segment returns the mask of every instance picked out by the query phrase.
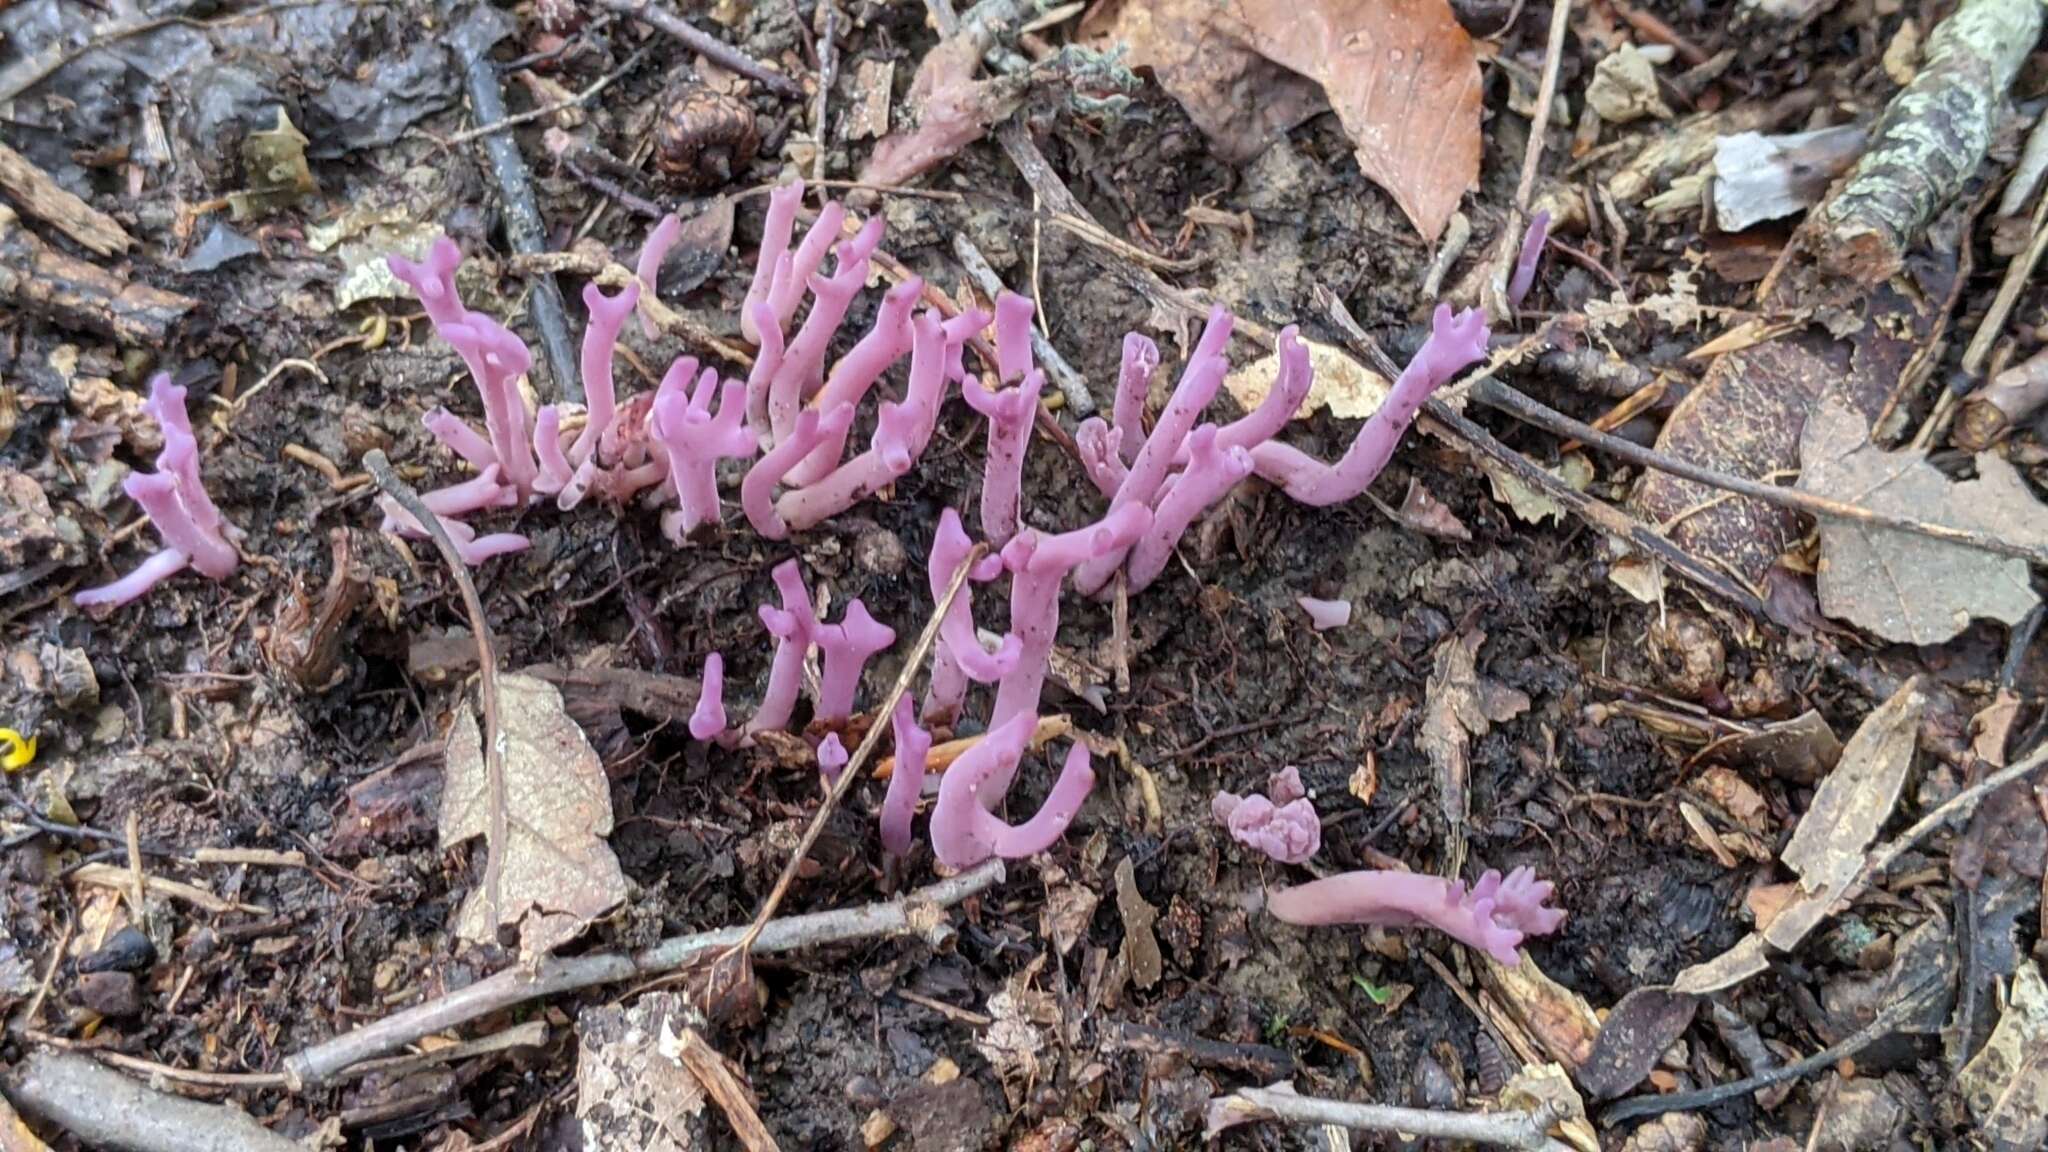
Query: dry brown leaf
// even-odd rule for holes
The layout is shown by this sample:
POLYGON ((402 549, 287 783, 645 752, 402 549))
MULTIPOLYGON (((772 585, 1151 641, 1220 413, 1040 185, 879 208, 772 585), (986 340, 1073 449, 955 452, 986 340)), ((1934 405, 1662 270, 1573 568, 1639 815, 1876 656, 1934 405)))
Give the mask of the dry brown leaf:
POLYGON ((1411 477, 1402 505, 1391 514, 1403 527, 1439 538, 1467 542, 1472 538, 1470 531, 1455 514, 1416 479, 1411 477))
POLYGON ((705 1116, 707 1100, 701 1083, 681 1061, 678 1036, 692 1027, 703 1027, 703 1017, 676 992, 654 992, 636 999, 631 1006, 607 1005, 585 1007, 578 1016, 577 1115, 585 1148, 633 1148, 653 1152, 687 1152, 710 1147, 705 1116))
MULTIPOLYGON (((465 901, 458 919, 458 934, 473 942, 495 942, 499 927, 517 927, 523 956, 537 956, 579 935, 590 921, 617 906, 628 895, 626 880, 605 838, 613 826, 609 784, 600 759, 564 708, 561 693, 546 681, 518 673, 498 677, 504 766, 507 842, 496 847, 501 859, 499 923, 492 924, 487 889, 481 881, 465 901)), ((477 720, 467 709, 458 718, 448 742, 440 832, 443 849, 490 834, 490 792, 477 720)))
MULTIPOLYGON (((2015 625, 2041 601, 2031 588, 2027 562, 1909 533, 1827 518, 1821 522, 1818 590, 1822 612, 1868 629, 1889 641, 1926 645, 1944 642, 1963 632, 1972 618, 1987 617, 2015 625)), ((1887 452, 1871 444, 1863 417, 1830 397, 1809 414, 1801 441, 1801 491, 1909 518, 1977 530, 1999 538, 2048 548, 2048 509, 2032 496, 2016 468, 1998 454, 1977 457, 1978 479, 1956 483, 1914 452, 1887 452)))
POLYGON ((1081 34, 1092 41, 1121 43, 1132 68, 1150 69, 1208 139, 1217 156, 1233 164, 1250 160, 1294 127, 1329 107, 1318 85, 1255 53, 1248 42, 1248 31, 1212 0, 1151 0, 1147 3, 1112 0, 1093 9, 1082 21, 1081 34))
POLYGON ((1673 984, 1675 991, 1702 995, 1729 988, 1767 969, 1772 952, 1790 952, 1833 911, 1861 875, 1869 843, 1893 813, 1916 750, 1920 719, 1930 701, 1916 676, 1870 714, 1844 748, 1838 765, 1822 782, 1780 858, 1801 880, 1797 890, 1759 929, 1716 958, 1683 970, 1673 984))
MULTIPOLYGON (((1310 389, 1294 419, 1306 419, 1320 408, 1327 408, 1333 416, 1352 419, 1369 418, 1379 407, 1390 390, 1388 381, 1339 349, 1313 340, 1303 339, 1313 371, 1310 389)), ((1248 412, 1257 407, 1269 393, 1278 375, 1279 354, 1271 353, 1227 375, 1223 388, 1248 412)))
POLYGON ((1594 1050, 1601 1024, 1598 1016, 1583 996, 1551 979, 1525 952, 1518 964, 1510 968, 1487 956, 1482 958, 1480 973, 1483 983, 1548 1056, 1575 1070, 1583 1065, 1594 1050))
POLYGON ((1900 687, 1891 698, 1870 713, 1846 745, 1837 767, 1820 783, 1812 802, 1780 856, 1784 864, 1801 877, 1803 887, 1810 893, 1849 882, 1860 872, 1867 847, 1893 812, 1914 758, 1920 719, 1930 701, 1918 676, 1900 687))
POLYGON ((1476 48, 1445 0, 1174 0, 1158 3, 1127 2, 1108 5, 1083 26, 1083 33, 1126 44, 1132 64, 1149 68, 1225 155, 1246 159, 1313 112, 1293 78, 1258 66, 1261 58, 1318 84, 1352 141, 1361 172, 1389 193, 1426 241, 1435 242, 1478 175, 1481 150, 1481 86, 1476 48))

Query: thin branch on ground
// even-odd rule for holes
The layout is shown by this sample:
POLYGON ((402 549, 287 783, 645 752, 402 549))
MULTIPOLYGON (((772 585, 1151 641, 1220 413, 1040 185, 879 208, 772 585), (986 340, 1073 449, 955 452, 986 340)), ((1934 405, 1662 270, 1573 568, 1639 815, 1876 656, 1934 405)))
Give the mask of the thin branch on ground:
POLYGON ((813 140, 815 148, 811 175, 814 183, 824 179, 827 154, 826 139, 830 89, 835 80, 837 64, 836 36, 838 21, 838 8, 831 0, 823 0, 824 22, 817 41, 818 85, 813 115, 813 140))
MULTIPOLYGON (((284 1075, 296 1091, 330 1082, 351 1066, 476 1019, 527 1002, 592 987, 669 973, 706 960, 746 938, 749 928, 736 926, 667 939, 637 953, 603 953, 571 957, 548 956, 532 967, 512 967, 441 997, 298 1052, 285 1060, 284 1075)), ((909 935, 933 938, 945 924, 940 912, 1001 882, 1006 872, 1000 860, 993 860, 889 902, 783 918, 769 922, 753 940, 752 954, 767 955, 850 941, 909 935)))
POLYGON ((300 1144, 266 1128, 239 1108, 190 1100, 156 1090, 83 1054, 42 1047, 30 1053, 7 1080, 7 1095, 18 1110, 70 1132, 87 1146, 131 1152, 207 1152, 218 1149, 236 1149, 242 1152, 304 1152, 300 1144))
POLYGON ((1524 422, 1581 442, 1634 463, 1710 487, 1750 497, 1819 518, 1851 522, 1914 534, 2048 567, 2048 550, 1978 531, 1925 522, 1721 472, 1610 435, 1545 406, 1493 377, 1485 376, 1470 382, 1468 396, 1524 422))
MULTIPOLYGON (((1514 222, 1518 225, 1527 214, 1543 151, 1556 90, 1566 34, 1569 28, 1572 3, 1568 0, 1559 0, 1553 7, 1546 48, 1545 62, 1532 115, 1530 132, 1513 205, 1514 222)), ((1511 232, 1519 233, 1518 227, 1511 232)))
POLYGON ((451 147, 500 132, 571 109, 583 106, 621 79, 632 73, 651 49, 644 46, 632 54, 619 68, 604 75, 587 87, 565 98, 516 114, 506 116, 489 124, 479 124, 445 139, 442 143, 451 147))
MULTIPOLYGON (((1035 325, 1031 337, 1032 348, 1036 362, 1058 389, 1068 410, 1078 419, 1093 414, 1096 405, 1082 377, 1035 325)), ((954 252, 965 270, 982 292, 992 300, 1005 288, 1000 277, 964 231, 954 235, 954 252)))
POLYGON ((1601 1121, 1611 1126, 1630 1119, 1671 1112, 1697 1110, 1747 1096, 1756 1091, 1789 1080, 1798 1079, 1833 1066, 1892 1033, 1910 1015, 1925 1008, 1922 994, 1942 976, 1931 972, 1911 986, 1864 1027, 1841 1042, 1804 1059, 1737 1081, 1699 1090, 1628 1098, 1603 1111, 1601 1121))
MULTIPOLYGON (((527 166, 514 134, 492 133, 482 140, 488 160, 487 170, 498 191, 506 234, 515 253, 531 254, 547 251, 550 246, 527 166)), ((554 275, 543 273, 532 280, 528 306, 539 334, 557 400, 583 401, 578 355, 570 334, 566 308, 554 275)), ((451 13, 451 47, 463 70, 472 114, 479 127, 489 127, 507 118, 502 89, 487 45, 451 13)))
POLYGON ((970 570, 988 552, 986 543, 977 544, 962 561, 905 660, 902 671, 875 712, 878 721, 870 726, 846 765, 842 769, 745 934, 728 950, 730 955, 756 952, 758 939, 769 924, 831 816, 845 796, 862 777, 885 732, 892 731, 887 719, 922 668, 944 617, 966 583, 970 570))
POLYGON ((1549 1118, 1532 1112, 1466 1113, 1358 1103, 1300 1095, 1271 1088, 1244 1088, 1210 1102, 1209 1130, 1258 1119, 1277 1119, 1297 1123, 1335 1125, 1346 1129, 1403 1133, 1411 1137, 1472 1142, 1537 1152, 1568 1152, 1568 1146, 1548 1137, 1549 1118))
POLYGON ((378 485, 424 528, 450 570, 460 592, 477 647, 483 732, 483 754, 486 771, 489 826, 485 873, 485 889, 490 925, 500 924, 504 845, 509 841, 507 801, 503 757, 500 703, 495 652, 486 614, 468 570, 438 516, 429 511, 415 490, 399 478, 381 449, 372 449, 363 456, 363 465, 378 485))
POLYGON ((2048 743, 2026 757, 1956 794, 1872 854, 1865 864, 1859 883, 1866 883, 1882 874, 1903 854, 1940 827, 1968 817, 1982 800, 1992 793, 2036 771, 2048 762, 2048 743))
POLYGON ((804 95, 801 85, 717 38, 699 30, 678 15, 652 0, 595 0, 598 5, 611 11, 639 20, 672 37, 718 66, 761 84, 778 95, 795 98, 804 95))

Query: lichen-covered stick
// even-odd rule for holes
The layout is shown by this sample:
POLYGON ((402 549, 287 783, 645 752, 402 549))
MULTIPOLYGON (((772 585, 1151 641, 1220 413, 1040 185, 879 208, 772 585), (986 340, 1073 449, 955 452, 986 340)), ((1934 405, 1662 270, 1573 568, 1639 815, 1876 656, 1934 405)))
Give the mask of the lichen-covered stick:
MULTIPOLYGON (((847 941, 930 933, 930 909, 951 907, 1002 882, 1006 874, 1002 860, 995 860, 885 903, 814 913, 667 939, 641 952, 542 958, 534 968, 515 965, 443 996, 360 1027, 289 1056, 283 1064, 288 1083, 299 1091, 328 1084, 349 1067, 477 1019, 534 1000, 641 977, 660 975, 698 964, 717 951, 746 946, 754 954, 770 954, 847 941)), ((842 782, 858 774, 845 773, 842 782)))

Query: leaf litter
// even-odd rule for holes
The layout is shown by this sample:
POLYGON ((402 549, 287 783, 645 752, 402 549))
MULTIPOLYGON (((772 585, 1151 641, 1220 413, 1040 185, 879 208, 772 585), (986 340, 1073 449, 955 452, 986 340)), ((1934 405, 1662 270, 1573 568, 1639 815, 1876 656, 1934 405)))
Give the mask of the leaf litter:
MULTIPOLYGON (((2012 626, 2042 602, 2031 586, 2028 563, 1921 535, 1836 519, 1824 519, 1820 525, 1819 597, 1822 611, 1898 643, 1937 644, 1959 635, 1974 618, 1991 618, 2012 626)), ((1801 441, 1801 491, 1899 516, 1983 532, 2001 538, 2048 548, 2048 510, 2032 495, 2016 467, 1999 455, 1987 452, 1976 457, 1977 479, 1954 482, 1917 452, 1888 452, 1872 444, 1862 417, 1831 397, 1809 415, 1801 441)))
MULTIPOLYGON (((494 846, 502 859, 500 903, 494 923, 485 886, 478 884, 464 901, 456 926, 461 938, 479 944, 496 943, 500 928, 516 929, 522 955, 536 958, 571 940, 626 899, 629 885, 606 838, 613 828, 610 787, 600 758, 565 710, 561 692, 550 683, 521 673, 498 677, 504 765, 507 843, 494 846)), ((472 711, 462 710, 448 739, 440 840, 444 850, 490 833, 489 786, 479 726, 472 711)))

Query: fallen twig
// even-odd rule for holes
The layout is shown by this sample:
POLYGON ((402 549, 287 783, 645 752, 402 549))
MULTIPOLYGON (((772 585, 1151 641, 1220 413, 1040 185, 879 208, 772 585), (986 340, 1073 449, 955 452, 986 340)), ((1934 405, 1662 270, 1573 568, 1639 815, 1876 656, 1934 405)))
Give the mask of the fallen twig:
POLYGON ((750 1152, 777 1152, 778 1145, 756 1111, 750 1093, 733 1073, 724 1060, 694 1028, 685 1027, 679 1039, 679 1057, 685 1067, 719 1106, 743 1146, 750 1152))
POLYGON ((1357 1103, 1301 1095, 1273 1088, 1244 1088, 1210 1101, 1208 1126, 1211 1133, 1232 1124, 1261 1119, 1278 1119, 1300 1123, 1333 1125, 1348 1129, 1403 1133, 1409 1136, 1473 1142, 1541 1152, 1568 1152, 1568 1146, 1547 1136, 1549 1118, 1530 1112, 1465 1113, 1357 1103))
POLYGON ((1546 47, 1545 63, 1532 116, 1530 135, 1526 148, 1513 205, 1513 222, 1516 226, 1508 230, 1513 237, 1512 244, 1519 244, 1520 223, 1530 208, 1530 200, 1543 151, 1556 90, 1566 32, 1569 28, 1572 5, 1570 0, 1561 0, 1553 6, 1546 47))
POLYGON ((396 475, 382 449, 372 449, 363 456, 363 465, 383 491, 394 499, 425 529, 453 574, 463 601, 477 649, 489 813, 489 835, 486 849, 485 886, 489 925, 499 925, 504 846, 509 837, 496 657, 485 611, 470 575, 438 516, 429 511, 417 493, 396 475))
POLYGON ((770 69, 760 62, 718 39, 697 29, 679 16, 652 0, 596 0, 599 6, 641 21, 670 36, 724 69, 746 77, 783 96, 796 97, 803 95, 803 89, 795 80, 770 69))
POLYGON ((620 67, 602 76, 587 87, 565 98, 516 114, 504 116, 490 123, 481 123, 445 139, 443 143, 451 147, 500 132, 573 108, 581 107, 636 69, 650 49, 644 46, 632 54, 620 67))
MULTIPOLYGON (((534 195, 530 175, 514 135, 494 132, 484 138, 489 171, 500 193, 506 233, 515 252, 530 254, 548 249, 546 232, 534 195)), ((580 402, 583 398, 578 362, 560 289, 551 273, 533 278, 529 304, 558 398, 580 402)), ((465 76, 472 114, 479 128, 488 128, 508 118, 497 71, 489 57, 489 43, 482 43, 473 23, 457 23, 450 39, 465 76)))
POLYGON ((5 144, 0 144, 0 187, 27 212, 52 224, 82 246, 103 257, 126 252, 134 241, 120 224, 63 187, 39 167, 5 144))
POLYGON ((126 345, 155 348, 167 347, 175 327, 198 305, 196 300, 122 277, 56 250, 22 225, 14 209, 0 203, 0 302, 11 310, 42 316, 63 327, 88 331, 126 345))
POLYGON ((1927 973, 1884 1008, 1871 1022, 1838 1044, 1805 1058, 1735 1082, 1691 1091, 1629 1098, 1604 1110, 1600 1118, 1609 1126, 1642 1116, 1706 1108, 1788 1080, 1797 1079, 1832 1066, 1893 1032, 1906 1017, 1925 1008, 1920 994, 1942 977, 1939 973, 1927 973))
POLYGON ((836 39, 838 16, 837 6, 829 0, 824 0, 823 26, 818 38, 816 52, 818 63, 817 90, 813 115, 813 140, 815 148, 812 169, 812 180, 817 181, 824 180, 827 155, 827 124, 830 89, 834 82, 837 65, 836 39))
POLYGON ((66 1130, 88 1146, 120 1152, 219 1152, 225 1148, 242 1152, 304 1152, 300 1144, 270 1131, 239 1109, 182 1098, 155 1090, 82 1054, 39 1049, 29 1054, 6 1084, 6 1095, 20 1111, 66 1130))
POLYGON ((1581 442, 1644 467, 1655 469, 1707 486, 1736 493, 1821 518, 1850 521, 1908 533, 2048 566, 2048 551, 1980 532, 1920 521, 1716 471, 1603 432, 1541 404, 1491 376, 1482 376, 1469 383, 1468 396, 1532 425, 1581 442))
POLYGON ((1863 884, 1883 874, 1897 858, 1940 827, 1969 816, 1986 796, 2032 773, 2048 763, 2048 744, 2044 744, 2030 755, 1990 776, 1950 798, 1882 847, 1871 854, 1858 878, 1858 883, 1863 884))
MULTIPOLYGON (((513 967, 430 1001, 296 1053, 284 1060, 284 1076, 296 1091, 330 1082, 349 1066, 489 1014, 537 999, 600 985, 667 973, 692 965, 747 938, 748 927, 726 928, 668 939, 639 952, 544 958, 533 968, 513 967)), ((939 912, 981 892, 1004 879, 1001 861, 994 860, 889 902, 784 918, 767 923, 753 940, 752 954, 767 955, 833 943, 905 935, 932 936, 944 922, 939 912)))

